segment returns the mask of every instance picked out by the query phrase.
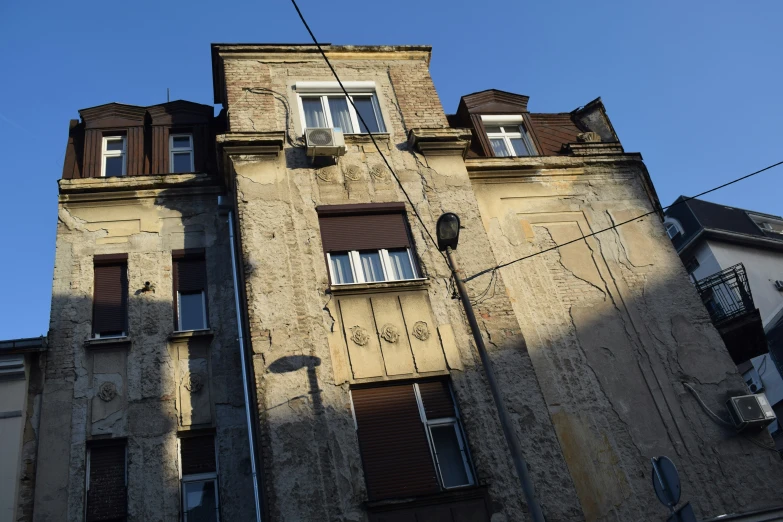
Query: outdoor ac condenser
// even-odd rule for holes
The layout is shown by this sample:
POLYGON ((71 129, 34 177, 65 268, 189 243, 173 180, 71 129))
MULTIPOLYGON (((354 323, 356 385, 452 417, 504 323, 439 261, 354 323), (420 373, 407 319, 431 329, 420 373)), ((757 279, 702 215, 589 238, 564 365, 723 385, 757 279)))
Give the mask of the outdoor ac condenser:
POLYGON ((764 393, 733 397, 728 400, 726 404, 730 414, 733 423, 738 432, 753 428, 760 429, 772 423, 776 418, 775 414, 770 405, 764 393))
POLYGON ((340 156, 344 155, 346 151, 343 133, 339 130, 328 128, 307 128, 305 134, 307 149, 307 155, 312 157, 317 156, 340 156))

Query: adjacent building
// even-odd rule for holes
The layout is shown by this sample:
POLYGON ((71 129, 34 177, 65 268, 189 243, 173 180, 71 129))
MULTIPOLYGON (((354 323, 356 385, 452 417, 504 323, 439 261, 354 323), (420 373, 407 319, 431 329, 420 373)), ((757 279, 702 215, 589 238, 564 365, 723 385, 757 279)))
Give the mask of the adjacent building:
POLYGON ((79 520, 526 521, 525 503, 460 302, 454 299, 449 267, 430 239, 440 214, 458 212, 463 226, 456 255, 466 276, 527 255, 532 257, 471 280, 469 287, 502 391, 547 521, 651 520, 666 517, 650 485, 649 458, 668 454, 680 467, 684 497, 702 517, 754 512, 760 521, 782 515, 783 466, 766 432, 744 438, 715 424, 701 405, 714 409, 747 389, 655 215, 593 236, 589 235, 660 207, 640 154, 625 152, 600 99, 568 113, 542 114, 528 111, 528 96, 493 90, 465 95, 455 115, 445 115, 429 74, 429 46, 325 46, 347 96, 314 45, 213 44, 212 52, 215 117, 211 106, 179 101, 147 107, 113 104, 84 109, 71 124, 60 195, 51 323, 39 421, 32 413, 38 447, 34 499, 19 520, 79 520))
MULTIPOLYGON (((780 419, 783 414, 783 276, 783 217, 736 208, 681 196, 666 212, 664 224, 668 234, 741 373, 752 391, 765 393, 780 419)), ((783 450, 783 431, 777 420, 769 428, 779 447, 783 450)))

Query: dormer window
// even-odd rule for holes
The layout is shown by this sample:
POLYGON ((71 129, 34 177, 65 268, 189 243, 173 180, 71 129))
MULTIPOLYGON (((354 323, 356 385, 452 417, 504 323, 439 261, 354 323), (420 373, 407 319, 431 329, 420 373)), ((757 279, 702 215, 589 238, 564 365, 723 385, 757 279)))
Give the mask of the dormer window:
POLYGON ((674 239, 678 234, 684 234, 683 230, 681 226, 678 221, 677 221, 672 218, 668 217, 664 220, 664 224, 667 234, 670 239, 674 239))
POLYGON ((170 169, 172 173, 190 173, 195 171, 194 162, 193 139, 192 134, 172 134, 170 137, 170 169))
POLYGON ((339 129, 345 134, 378 133, 385 133, 386 130, 376 94, 374 82, 357 81, 343 83, 350 96, 346 97, 336 82, 297 82, 296 87, 300 104, 303 125, 303 129, 325 127, 339 129), (366 127, 360 119, 359 114, 364 121, 366 127))
POLYGON ((104 136, 102 143, 102 166, 101 175, 104 177, 117 177, 126 175, 126 136, 104 136))
POLYGON ((483 116, 484 126, 492 148, 495 157, 531 156, 536 154, 534 147, 522 120, 522 116, 510 117, 506 120, 500 119, 497 117, 491 117, 483 116))

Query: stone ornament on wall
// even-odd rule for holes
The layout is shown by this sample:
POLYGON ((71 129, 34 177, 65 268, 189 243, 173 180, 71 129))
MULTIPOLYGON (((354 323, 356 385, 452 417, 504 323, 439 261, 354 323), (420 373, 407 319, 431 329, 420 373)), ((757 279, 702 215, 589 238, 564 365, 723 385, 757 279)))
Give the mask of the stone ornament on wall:
POLYGON ((359 166, 354 164, 348 164, 345 168, 343 172, 344 176, 347 180, 354 181, 361 179, 361 170, 359 166))
POLYGON ((202 374, 198 372, 191 372, 186 375, 184 381, 184 387, 192 393, 197 393, 203 388, 204 384, 204 378, 202 374))
POLYGON ((101 384, 99 389, 98 396, 101 400, 105 402, 109 402, 113 400, 117 395, 117 389, 115 384, 111 382, 107 381, 101 384))
POLYGON ((421 341, 426 341, 430 336, 430 331, 428 326, 426 322, 422 321, 418 321, 413 325, 412 335, 421 341))
POLYGON ((380 336, 385 340, 390 343, 396 343, 399 338, 399 333, 398 328, 388 322, 381 327, 380 336))
POLYGON ((387 181, 389 177, 389 174, 386 166, 380 163, 373 165, 370 169, 370 173, 373 179, 377 181, 387 181))
POLYGON ((329 166, 318 169, 315 173, 318 179, 325 182, 332 182, 336 180, 337 176, 337 167, 333 166, 329 166))
POLYGON ((355 326, 350 329, 351 331, 351 340, 356 344, 360 346, 365 346, 369 341, 369 336, 366 330, 359 326, 355 326))

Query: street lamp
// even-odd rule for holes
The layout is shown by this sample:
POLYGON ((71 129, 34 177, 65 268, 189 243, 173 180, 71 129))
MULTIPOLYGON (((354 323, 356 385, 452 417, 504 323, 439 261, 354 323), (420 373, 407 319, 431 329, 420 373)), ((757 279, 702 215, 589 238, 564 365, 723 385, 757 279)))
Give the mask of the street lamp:
POLYGON ((533 522, 546 522, 535 495, 535 490, 527 469, 519 442, 514 431, 498 387, 493 369, 464 283, 459 274, 459 268, 454 257, 454 250, 457 246, 459 238, 460 221, 458 216, 453 213, 445 213, 437 220, 436 233, 439 251, 446 251, 447 259, 459 293, 482 363, 493 398, 498 412, 499 418, 528 506, 533 522))

